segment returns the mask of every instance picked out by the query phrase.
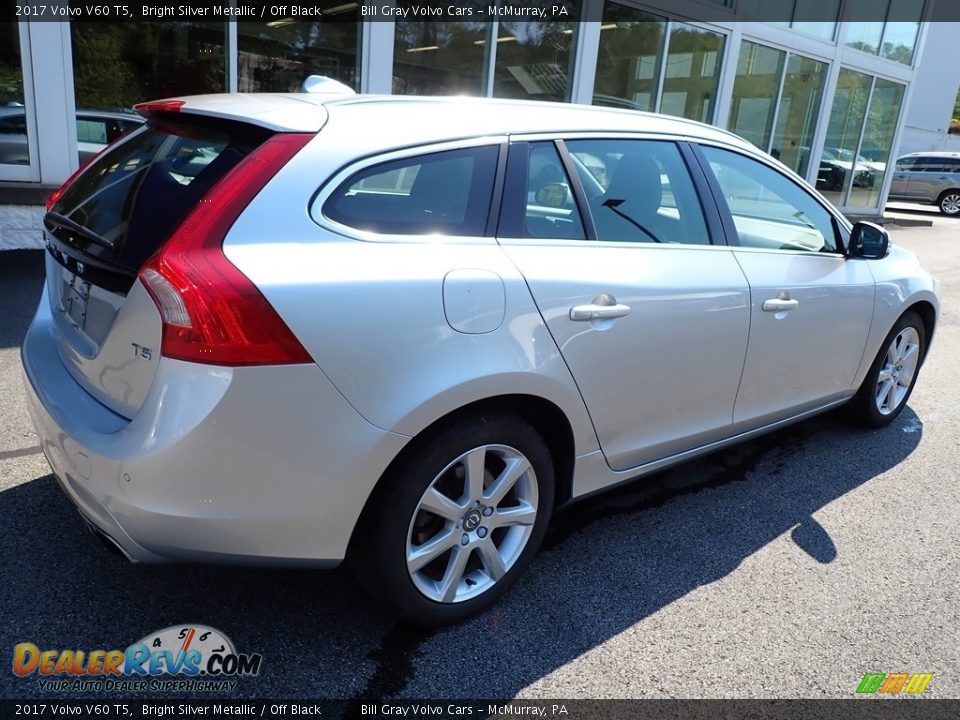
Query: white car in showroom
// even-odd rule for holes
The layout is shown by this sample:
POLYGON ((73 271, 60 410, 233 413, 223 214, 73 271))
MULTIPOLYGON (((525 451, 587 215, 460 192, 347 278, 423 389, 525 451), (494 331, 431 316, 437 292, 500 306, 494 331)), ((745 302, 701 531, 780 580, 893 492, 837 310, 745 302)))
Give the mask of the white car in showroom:
POLYGON ((803 180, 744 140, 711 126, 652 114, 560 104, 455 98, 223 94, 150 102, 138 107, 148 122, 110 147, 51 197, 45 218, 47 283, 22 349, 30 411, 44 452, 62 487, 95 533, 134 562, 198 561, 330 567, 347 560, 363 584, 402 616, 426 625, 456 622, 475 614, 510 588, 538 551, 554 507, 846 403, 861 423, 877 428, 895 420, 908 401, 937 325, 938 285, 910 252, 891 246, 883 228, 850 223, 803 180))

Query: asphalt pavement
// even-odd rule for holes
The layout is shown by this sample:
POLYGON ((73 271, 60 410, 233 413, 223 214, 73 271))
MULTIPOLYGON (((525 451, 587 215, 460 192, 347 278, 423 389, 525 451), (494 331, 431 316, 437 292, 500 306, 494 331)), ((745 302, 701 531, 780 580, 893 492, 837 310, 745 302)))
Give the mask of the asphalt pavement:
POLYGON ((465 625, 437 631, 412 629, 383 615, 346 572, 234 568, 196 565, 134 566, 108 553, 86 528, 49 473, 25 412, 18 347, 40 292, 42 273, 40 251, 0 252, 0 639, 0 697, 51 697, 33 679, 16 678, 9 669, 14 644, 28 641, 43 648, 120 649, 154 631, 183 623, 200 623, 223 630, 241 652, 263 654, 261 675, 241 680, 229 697, 364 698, 851 697, 866 672, 932 672, 926 696, 960 698, 960 442, 960 220, 932 215, 933 227, 890 228, 895 241, 915 251, 942 283, 944 308, 932 350, 908 407, 890 428, 867 432, 848 425, 840 412, 829 414, 687 464, 569 508, 556 517, 542 552, 520 584, 497 606, 465 625))

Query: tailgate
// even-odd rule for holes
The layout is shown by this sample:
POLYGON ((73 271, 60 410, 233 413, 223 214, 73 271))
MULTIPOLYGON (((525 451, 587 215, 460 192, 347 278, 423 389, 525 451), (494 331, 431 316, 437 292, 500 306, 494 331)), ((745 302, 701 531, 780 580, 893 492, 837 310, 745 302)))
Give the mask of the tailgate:
POLYGON ((55 197, 44 222, 47 245, 47 286, 60 358, 73 377, 98 400, 117 413, 132 418, 140 408, 151 385, 159 360, 162 331, 161 313, 136 276, 141 266, 171 237, 181 223, 219 180, 273 133, 267 130, 236 122, 183 115, 157 118, 105 150, 55 197))

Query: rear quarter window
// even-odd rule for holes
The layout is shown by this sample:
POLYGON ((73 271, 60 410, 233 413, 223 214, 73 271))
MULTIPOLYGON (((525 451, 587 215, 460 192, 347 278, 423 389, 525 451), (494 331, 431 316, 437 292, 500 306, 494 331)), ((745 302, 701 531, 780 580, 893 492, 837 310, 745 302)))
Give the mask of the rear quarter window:
POLYGON ((439 234, 455 236, 483 236, 485 232, 491 204, 499 151, 499 145, 486 146, 430 153, 377 164, 354 173, 336 188, 323 204, 323 215, 334 222, 358 230, 382 234, 439 234))

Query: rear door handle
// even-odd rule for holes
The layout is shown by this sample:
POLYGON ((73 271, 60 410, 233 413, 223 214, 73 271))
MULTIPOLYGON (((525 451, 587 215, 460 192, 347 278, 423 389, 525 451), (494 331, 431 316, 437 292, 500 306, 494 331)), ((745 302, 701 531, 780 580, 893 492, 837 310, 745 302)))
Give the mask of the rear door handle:
POLYGON ((623 317, 629 314, 631 309, 628 305, 617 303, 615 298, 607 293, 601 293, 593 299, 593 303, 575 306, 570 309, 569 316, 572 321, 587 321, 613 319, 623 317))
POLYGON ((762 307, 763 311, 776 313, 794 309, 799 306, 799 301, 794 299, 786 299, 776 298, 774 299, 769 299, 764 301, 762 307))

